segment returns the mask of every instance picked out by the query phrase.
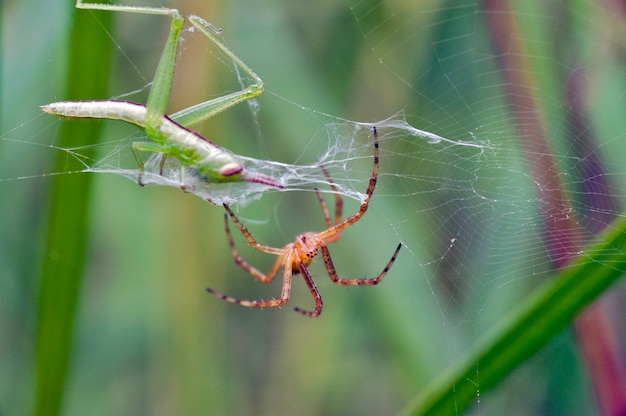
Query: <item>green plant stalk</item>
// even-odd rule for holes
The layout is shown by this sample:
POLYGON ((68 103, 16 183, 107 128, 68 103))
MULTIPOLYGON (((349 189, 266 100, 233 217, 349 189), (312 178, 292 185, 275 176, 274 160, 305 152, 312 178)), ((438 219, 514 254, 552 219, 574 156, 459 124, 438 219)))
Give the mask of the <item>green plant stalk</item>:
MULTIPOLYGON (((92 175, 82 174, 56 175, 53 180, 45 253, 42 267, 39 300, 37 344, 37 365, 34 415, 57 415, 61 411, 71 353, 75 317, 79 297, 87 245, 89 201, 92 175)), ((67 85, 67 99, 95 99, 106 95, 111 55, 109 33, 111 25, 111 13, 93 13, 97 23, 89 13, 75 12, 72 4, 73 20, 69 43, 69 55, 67 85)), ((58 146, 70 148, 96 142, 101 130, 99 123, 85 123, 63 122, 60 132, 58 146)), ((70 158, 59 152, 55 168, 56 172, 80 170, 82 166, 72 166, 70 158)))
POLYGON ((570 265, 552 280, 542 286, 511 314, 468 355, 469 359, 443 375, 406 406, 400 415, 447 415, 460 414, 487 391, 495 386, 548 343, 551 338, 565 329, 581 311, 623 275, 626 268, 626 216, 621 216, 591 243, 583 254, 573 260, 570 265))

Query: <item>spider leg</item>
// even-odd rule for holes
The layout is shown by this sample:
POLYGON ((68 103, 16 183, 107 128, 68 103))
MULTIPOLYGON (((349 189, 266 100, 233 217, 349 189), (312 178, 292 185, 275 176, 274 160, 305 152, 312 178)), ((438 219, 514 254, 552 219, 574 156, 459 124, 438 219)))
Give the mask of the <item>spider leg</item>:
MULTIPOLYGON (((335 199, 336 200, 335 207, 335 224, 341 222, 342 213, 343 209, 343 201, 333 180, 329 174, 326 168, 322 165, 320 165, 320 169, 321 168, 328 181, 332 191, 334 191, 335 199)), ((328 222, 327 225, 330 227, 332 224, 328 222)))
POLYGON ((318 234, 319 237, 330 242, 336 241, 339 237, 335 237, 336 235, 341 233, 341 231, 357 222, 366 212, 369 206, 369 203, 376 186, 379 167, 379 147, 377 130, 375 126, 373 127, 374 147, 374 159, 373 170, 366 193, 366 197, 364 201, 361 205, 359 211, 348 218, 337 224, 318 234))
MULTIPOLYGON (((342 213, 343 209, 343 202, 341 197, 338 192, 338 190, 328 172, 322 164, 320 167, 327 178, 331 188, 335 193, 335 224, 341 222, 342 213)), ((333 224, 331 220, 327 205, 324 200, 319 190, 315 187, 315 191, 319 202, 322 208, 327 228, 331 228, 333 224)), ((332 243, 337 241, 341 236, 341 231, 327 240, 327 243, 332 243)))
POLYGON ((226 203, 223 204, 223 205, 228 214, 251 246, 260 251, 270 254, 281 256, 285 254, 285 250, 268 246, 262 245, 257 243, 250 233, 246 228, 238 219, 226 203))
POLYGON ((332 227, 333 226, 329 213, 326 202, 324 200, 321 193, 317 187, 316 186, 315 190, 318 200, 322 208, 322 209, 327 227, 328 228, 332 227))
POLYGON ((297 312, 310 317, 316 317, 320 315, 322 311, 323 305, 322 297, 309 272, 305 265, 299 260, 297 264, 299 270, 303 277, 315 301, 316 306, 314 311, 306 311, 300 308, 296 307, 293 309, 297 312))
POLYGON ((395 261, 403 243, 399 243, 393 255, 381 273, 376 278, 370 279, 345 279, 339 278, 331 258, 329 250, 326 246, 322 246, 321 249, 324 263, 331 279, 335 283, 339 285, 350 286, 362 285, 367 286, 375 285, 379 284, 390 269, 395 261))
POLYGON ((225 215, 225 228, 232 255, 237 265, 246 271, 258 280, 264 283, 270 282, 277 273, 280 268, 284 267, 284 274, 282 291, 280 299, 262 300, 244 300, 229 296, 216 291, 210 288, 206 289, 208 293, 226 301, 248 307, 261 308, 283 306, 289 299, 291 291, 292 271, 292 261, 285 261, 285 256, 286 250, 266 246, 258 244, 226 204, 223 204, 227 212, 250 244, 258 250, 266 253, 278 255, 278 258, 267 275, 265 275, 245 261, 240 257, 235 247, 233 238, 229 228, 227 215, 225 215))
POLYGON ((209 288, 206 289, 207 292, 223 300, 236 304, 248 307, 258 308, 277 307, 282 306, 288 302, 291 293, 292 271, 292 266, 290 262, 284 262, 284 277, 282 290, 280 299, 262 300, 244 300, 226 295, 209 288))
POLYGON ((284 257, 283 255, 279 255, 273 266, 270 270, 267 275, 264 274, 244 260, 239 254, 236 249, 228 223, 228 217, 225 213, 224 217, 225 223, 225 229, 232 255, 236 264, 254 277, 259 281, 263 283, 267 283, 271 282, 282 265, 284 257))

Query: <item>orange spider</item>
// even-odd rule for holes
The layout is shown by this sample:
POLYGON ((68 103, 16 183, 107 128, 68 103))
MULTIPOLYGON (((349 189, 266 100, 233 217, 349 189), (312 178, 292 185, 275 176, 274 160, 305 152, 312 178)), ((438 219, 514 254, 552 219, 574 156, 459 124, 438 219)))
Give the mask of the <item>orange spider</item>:
MULTIPOLYGON (((242 300, 219 293, 211 289, 207 289, 208 292, 226 301, 249 307, 261 308, 282 306, 288 302, 291 293, 292 275, 301 273, 315 301, 316 306, 314 311, 306 311, 296 307, 296 311, 306 316, 315 317, 319 316, 322 310, 323 304, 321 296, 307 268, 320 250, 328 273, 332 281, 337 284, 347 286, 357 285, 370 286, 380 283, 393 264, 403 244, 399 243, 393 255, 383 270, 375 279, 343 279, 338 277, 327 246, 337 241, 341 236, 342 231, 357 222, 366 212, 377 181, 379 160, 379 153, 377 132, 375 126, 373 130, 374 140, 374 162, 373 173, 366 192, 366 197, 358 212, 341 222, 343 203, 339 194, 335 193, 336 202, 335 213, 335 225, 332 224, 327 206, 317 188, 316 193, 322 208, 327 228, 320 232, 306 232, 296 237, 295 241, 281 248, 276 248, 263 245, 257 243, 246 228, 238 219, 227 204, 223 204, 228 214, 224 216, 226 233, 233 257, 237 265, 261 282, 268 283, 272 281, 282 266, 284 270, 282 292, 280 299, 262 300, 242 300), (260 251, 278 256, 273 266, 267 274, 263 274, 240 257, 235 247, 228 223, 229 215, 251 246, 260 251)), ((338 191, 326 170, 322 167, 333 191, 338 191)))

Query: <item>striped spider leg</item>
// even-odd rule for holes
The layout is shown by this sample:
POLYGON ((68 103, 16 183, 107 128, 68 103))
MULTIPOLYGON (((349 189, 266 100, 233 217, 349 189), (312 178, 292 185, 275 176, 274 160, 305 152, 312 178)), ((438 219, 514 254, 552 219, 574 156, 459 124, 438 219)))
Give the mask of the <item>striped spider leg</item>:
MULTIPOLYGON (((319 316, 322 311, 323 303, 322 298, 307 268, 311 263, 320 250, 329 276, 334 283, 345 286, 370 286, 379 284, 392 266, 402 246, 402 242, 398 244, 391 258, 383 270, 376 278, 368 279, 343 279, 338 276, 327 245, 335 242, 340 238, 342 231, 354 224, 362 218, 367 210, 377 182, 379 161, 378 137, 375 126, 373 130, 374 140, 374 164, 373 171, 366 193, 366 197, 358 212, 342 221, 341 219, 343 203, 339 194, 335 192, 335 224, 333 225, 329 212, 320 192, 316 189, 317 196, 323 211, 327 228, 320 232, 306 232, 296 237, 295 241, 281 248, 270 247, 257 243, 245 226, 238 219, 227 204, 223 204, 228 214, 225 217, 225 228, 227 237, 235 263, 262 283, 268 283, 272 281, 282 267, 283 269, 283 282, 281 295, 280 299, 262 300, 243 300, 222 294, 207 288, 208 292, 226 301, 248 307, 260 308, 284 306, 288 301, 291 293, 292 278, 294 274, 301 274, 315 302, 315 308, 312 312, 295 307, 296 311, 306 316, 315 317, 319 316), (235 247, 228 223, 229 216, 251 246, 260 251, 266 253, 276 255, 277 259, 268 273, 264 274, 241 258, 235 247)), ((322 168, 329 181, 332 190, 338 191, 326 170, 322 168)))

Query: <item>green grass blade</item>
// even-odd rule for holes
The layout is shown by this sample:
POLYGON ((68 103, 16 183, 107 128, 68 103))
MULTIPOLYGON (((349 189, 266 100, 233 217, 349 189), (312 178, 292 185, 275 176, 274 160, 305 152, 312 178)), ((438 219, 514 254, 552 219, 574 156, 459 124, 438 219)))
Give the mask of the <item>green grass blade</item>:
MULTIPOLYGON (((71 352, 75 314, 79 296, 88 234, 87 230, 91 175, 85 174, 56 175, 52 186, 51 205, 48 221, 46 252, 42 268, 39 305, 39 317, 37 339, 37 375, 34 415, 58 415, 61 410, 71 352)), ((96 13, 99 24, 86 13, 75 13, 69 43, 69 55, 67 89, 67 100, 92 99, 106 96, 107 83, 110 64, 110 41, 107 35, 111 20, 111 13, 96 13)), ((63 148, 95 143, 100 133, 100 123, 77 123, 68 121, 63 123, 57 144, 63 148)), ((80 170, 82 166, 73 166, 70 159, 61 153, 56 161, 56 172, 80 170)))
POLYGON ((460 413, 477 400, 479 385, 481 395, 493 388, 521 364, 545 346, 552 337, 562 331, 588 305, 623 275, 626 268, 626 217, 622 216, 612 224, 595 240, 588 247, 584 254, 575 259, 569 267, 540 288, 481 343, 467 361, 443 375, 424 391, 403 410, 402 415, 451 415, 460 413))

